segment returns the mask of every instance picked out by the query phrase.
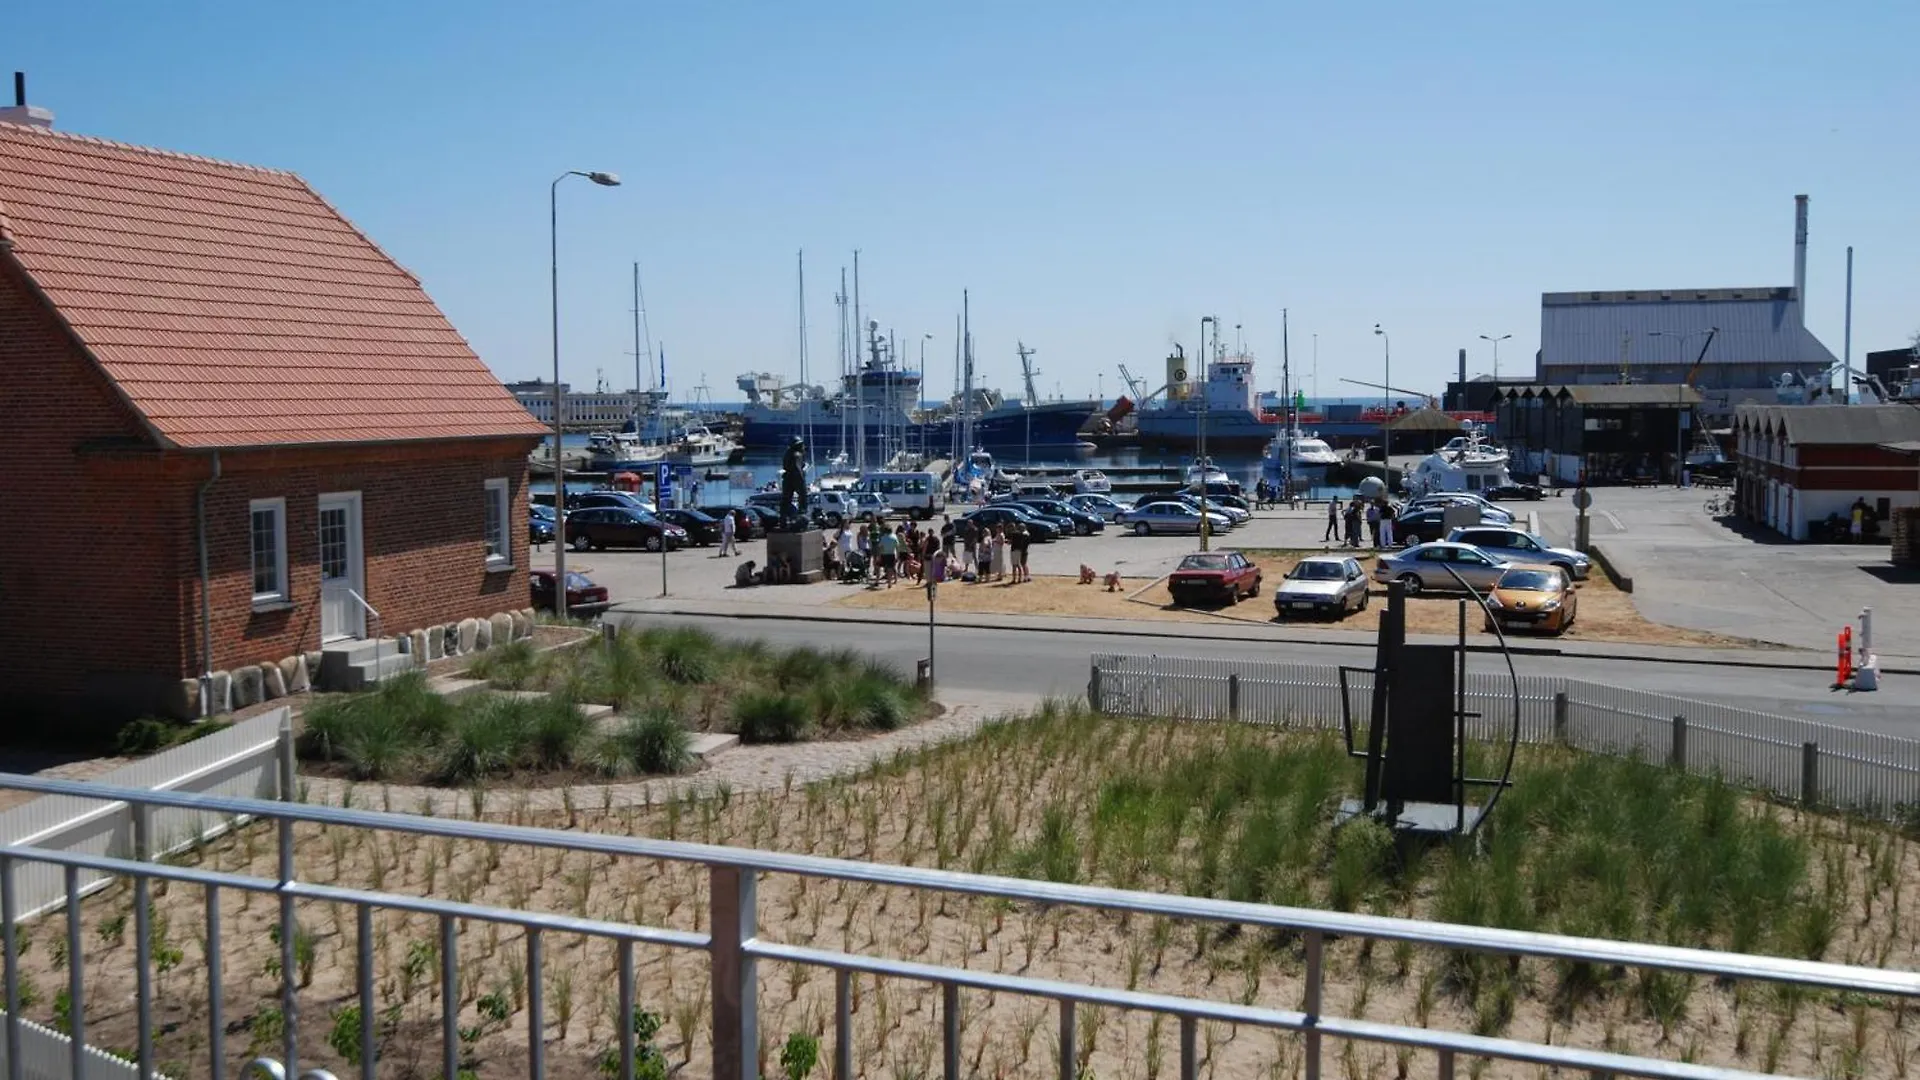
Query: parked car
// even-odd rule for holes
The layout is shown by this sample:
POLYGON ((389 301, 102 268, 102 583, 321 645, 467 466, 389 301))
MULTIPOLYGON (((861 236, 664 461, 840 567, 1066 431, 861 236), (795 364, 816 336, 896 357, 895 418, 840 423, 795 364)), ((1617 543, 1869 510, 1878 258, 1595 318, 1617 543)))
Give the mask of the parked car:
MULTIPOLYGON (((766 531, 766 524, 757 508, 718 505, 698 507, 699 511, 721 522, 730 515, 734 520, 735 538, 742 541, 763 537, 766 531)), ((774 516, 768 511, 769 518, 774 516)))
POLYGON ((1447 531, 1443 506, 1430 506, 1424 509, 1401 511, 1394 520, 1394 540, 1396 545, 1411 546, 1443 538, 1447 531))
POLYGON ((1059 527, 1026 512, 1016 504, 991 504, 968 513, 958 520, 989 528, 997 526, 1003 527, 1018 521, 1025 525, 1032 540, 1043 542, 1057 539, 1060 534, 1059 527))
POLYGON ((1544 496, 1544 490, 1538 485, 1521 482, 1515 482, 1505 485, 1498 485, 1484 489, 1484 493, 1488 498, 1496 500, 1511 500, 1540 501, 1544 496))
POLYGON ((1107 523, 1104 517, 1076 508, 1064 500, 1034 497, 1018 497, 1012 501, 1050 517, 1067 519, 1071 524, 1073 534, 1086 537, 1097 531, 1104 531, 1107 523))
MULTIPOLYGON (((1145 536, 1156 533, 1199 534, 1203 517, 1198 510, 1176 499, 1130 508, 1119 515, 1115 524, 1131 529, 1136 535, 1145 536)), ((1211 532, 1226 533, 1231 527, 1231 522, 1225 516, 1210 515, 1208 527, 1211 532)))
POLYGON ((549 515, 544 517, 539 514, 535 513, 529 515, 529 539, 531 543, 544 543, 553 541, 555 537, 555 526, 553 518, 549 515))
POLYGON ((988 504, 1007 507, 1023 515, 1029 520, 1038 520, 1050 526, 1058 536, 1063 538, 1075 535, 1077 531, 1075 518, 1069 515, 1052 511, 1035 504, 1035 499, 1030 497, 1004 497, 988 504))
POLYGON ((1530 626, 1561 635, 1576 619, 1578 594, 1571 580, 1557 568, 1526 566, 1513 568, 1504 572, 1485 597, 1492 614, 1486 621, 1488 632, 1493 630, 1494 617, 1503 627, 1530 626))
POLYGON ((1274 591, 1274 604, 1277 618, 1284 620, 1291 615, 1330 615, 1339 619, 1351 611, 1363 611, 1367 608, 1369 583, 1364 569, 1356 558, 1334 555, 1319 555, 1305 558, 1295 565, 1274 591))
POLYGON ((845 493, 850 508, 847 513, 847 519, 861 522, 872 523, 884 520, 895 513, 888 495, 873 491, 851 490, 845 493))
POLYGON ((685 530, 690 544, 698 546, 717 544, 720 540, 721 526, 717 519, 699 510, 686 508, 669 508, 658 512, 655 516, 685 530))
POLYGON ((1429 590, 1443 591, 1458 590, 1460 585, 1449 567, 1472 589, 1482 591, 1492 588, 1499 578, 1512 564, 1470 545, 1434 541, 1378 557, 1373 573, 1374 580, 1381 583, 1401 581, 1410 595, 1429 590))
POLYGON ((1208 500, 1230 511, 1236 510, 1251 517, 1252 507, 1244 497, 1232 494, 1209 494, 1208 500))
MULTIPOLYGON (((1200 505, 1198 497, 1185 493, 1143 497, 1134 504, 1136 510, 1157 505, 1181 505, 1198 512, 1200 505)), ((1230 529, 1250 520, 1251 515, 1243 511, 1233 510, 1210 499, 1208 509, 1214 516, 1224 519, 1230 529)))
POLYGON ((567 509, 570 515, 575 510, 609 507, 636 509, 649 514, 654 511, 654 504, 631 492, 610 490, 570 493, 567 497, 567 509))
POLYGON ((1422 510, 1432 508, 1443 508, 1449 505, 1468 505, 1477 507, 1480 511, 1482 524, 1511 525, 1514 519, 1512 512, 1498 506, 1476 494, 1461 492, 1445 492, 1420 496, 1410 501, 1406 508, 1410 510, 1422 510))
MULTIPOLYGON (((611 605, 607 587, 595 584, 582 573, 570 570, 567 574, 567 606, 570 613, 595 613, 611 605)), ((552 569, 535 568, 529 571, 529 580, 532 606, 539 610, 554 610, 554 587, 555 575, 552 569)))
POLYGON ((777 510, 764 506, 751 503, 735 508, 754 518, 758 525, 758 535, 763 535, 779 524, 779 515, 777 510))
POLYGON ((684 545, 688 539, 687 533, 680 527, 661 520, 648 513, 628 507, 595 507, 571 512, 567 519, 568 541, 575 550, 584 551, 616 547, 642 547, 649 551, 674 550, 684 545))
POLYGON ((1128 504, 1122 503, 1105 494, 1095 493, 1083 493, 1071 496, 1067 500, 1068 504, 1084 512, 1096 514, 1111 524, 1117 519, 1118 515, 1128 509, 1128 504))
POLYGON ((1506 527, 1470 526, 1453 529, 1446 538, 1450 542, 1470 544, 1501 558, 1517 563, 1554 566, 1562 570, 1572 580, 1584 580, 1590 572, 1590 558, 1577 550, 1550 546, 1541 536, 1518 529, 1506 527))
POLYGON ((1258 597, 1262 576, 1261 569, 1237 551, 1225 550, 1188 554, 1168 578, 1169 590, 1177 606, 1202 602, 1220 602, 1236 605, 1242 596, 1258 597))

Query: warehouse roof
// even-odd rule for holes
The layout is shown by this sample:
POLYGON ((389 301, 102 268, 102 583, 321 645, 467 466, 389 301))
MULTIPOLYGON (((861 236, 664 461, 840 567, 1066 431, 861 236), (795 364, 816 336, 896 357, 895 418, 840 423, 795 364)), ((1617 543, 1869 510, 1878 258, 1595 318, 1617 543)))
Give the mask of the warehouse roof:
POLYGON ((1736 423, 1781 435, 1791 444, 1851 445, 1883 446, 1920 441, 1920 407, 1904 404, 1875 405, 1743 405, 1736 410, 1736 423))
POLYGON ((1792 287, 1756 287, 1752 288, 1548 293, 1542 295, 1540 364, 1545 368, 1561 365, 1605 366, 1692 365, 1699 357, 1707 329, 1718 328, 1704 359, 1705 364, 1754 364, 1799 372, 1818 371, 1836 362, 1836 356, 1802 325, 1799 296, 1792 287))

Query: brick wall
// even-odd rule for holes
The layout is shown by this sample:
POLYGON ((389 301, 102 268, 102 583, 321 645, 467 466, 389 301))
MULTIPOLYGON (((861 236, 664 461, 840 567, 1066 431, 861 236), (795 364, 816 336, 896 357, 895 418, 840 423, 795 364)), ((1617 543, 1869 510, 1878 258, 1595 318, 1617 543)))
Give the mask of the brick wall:
MULTIPOLYGON (((211 669, 224 670, 318 649, 321 643, 318 499, 324 493, 360 492, 367 601, 381 613, 380 628, 386 634, 528 606, 525 460, 529 441, 516 439, 383 447, 231 452, 222 455, 222 477, 208 492, 214 650, 211 669), (255 612, 251 600, 250 501, 285 498, 290 608, 255 612), (508 477, 511 570, 487 571, 484 541, 484 480, 508 477)), ((185 674, 197 673, 202 650, 197 591, 176 625, 180 652, 194 660, 185 674)), ((189 544, 175 573, 197 584, 196 554, 189 544)))
POLYGON ((321 492, 361 492, 366 594, 388 634, 528 606, 525 456, 533 440, 521 438, 375 446, 226 451, 207 499, 214 646, 211 666, 203 658, 195 494, 212 469, 211 455, 163 450, 8 261, 0 257, 0 453, 8 474, 0 494, 0 692, 23 713, 47 709, 90 718, 158 710, 182 678, 320 648, 317 500, 321 492), (251 604, 250 499, 285 497, 291 604, 283 610, 256 612, 251 604), (508 477, 512 570, 487 572, 484 554, 484 479, 508 477))
POLYGON ((182 537, 179 505, 163 481, 157 487, 129 486, 118 472, 93 469, 77 450, 84 445, 120 445, 137 455, 144 439, 143 425, 45 308, 11 261, 0 255, 0 462, 6 470, 0 498, 0 695, 22 710, 92 690, 110 694, 110 670, 175 670, 181 661, 174 625, 180 588, 170 572, 182 537))

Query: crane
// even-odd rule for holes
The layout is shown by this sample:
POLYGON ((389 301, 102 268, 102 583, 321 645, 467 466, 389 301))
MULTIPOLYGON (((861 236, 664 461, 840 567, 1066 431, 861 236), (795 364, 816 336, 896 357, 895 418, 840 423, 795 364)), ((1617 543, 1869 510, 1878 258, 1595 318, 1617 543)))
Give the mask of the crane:
POLYGON ((1136 401, 1146 395, 1145 381, 1133 375, 1124 363, 1118 365, 1119 373, 1130 394, 1136 401))
POLYGON ((1343 378, 1339 381, 1370 388, 1400 394, 1419 399, 1429 408, 1438 408, 1438 402, 1434 396, 1420 392, 1348 378, 1343 378))
POLYGON ((1718 332, 1717 327, 1710 327, 1707 332, 1705 341, 1694 363, 1685 376, 1684 384, 1689 387, 1694 387, 1704 364, 1704 359, 1707 352, 1718 332))
POLYGON ((1017 342, 1017 353, 1021 363, 1023 375, 1026 401, 1029 405, 1037 404, 1038 398, 1035 387, 1035 378, 1040 372, 1031 364, 1031 358, 1034 354, 1035 350, 1025 346, 1023 342, 1017 342))

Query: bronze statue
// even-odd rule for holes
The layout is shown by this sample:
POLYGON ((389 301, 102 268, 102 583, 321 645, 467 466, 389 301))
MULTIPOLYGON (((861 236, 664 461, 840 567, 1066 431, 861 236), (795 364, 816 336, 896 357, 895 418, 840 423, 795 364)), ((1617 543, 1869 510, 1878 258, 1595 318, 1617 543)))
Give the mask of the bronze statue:
POLYGON ((806 445, 800 437, 794 437, 783 457, 782 477, 781 528, 786 531, 803 531, 808 528, 808 501, 805 472, 806 445))

